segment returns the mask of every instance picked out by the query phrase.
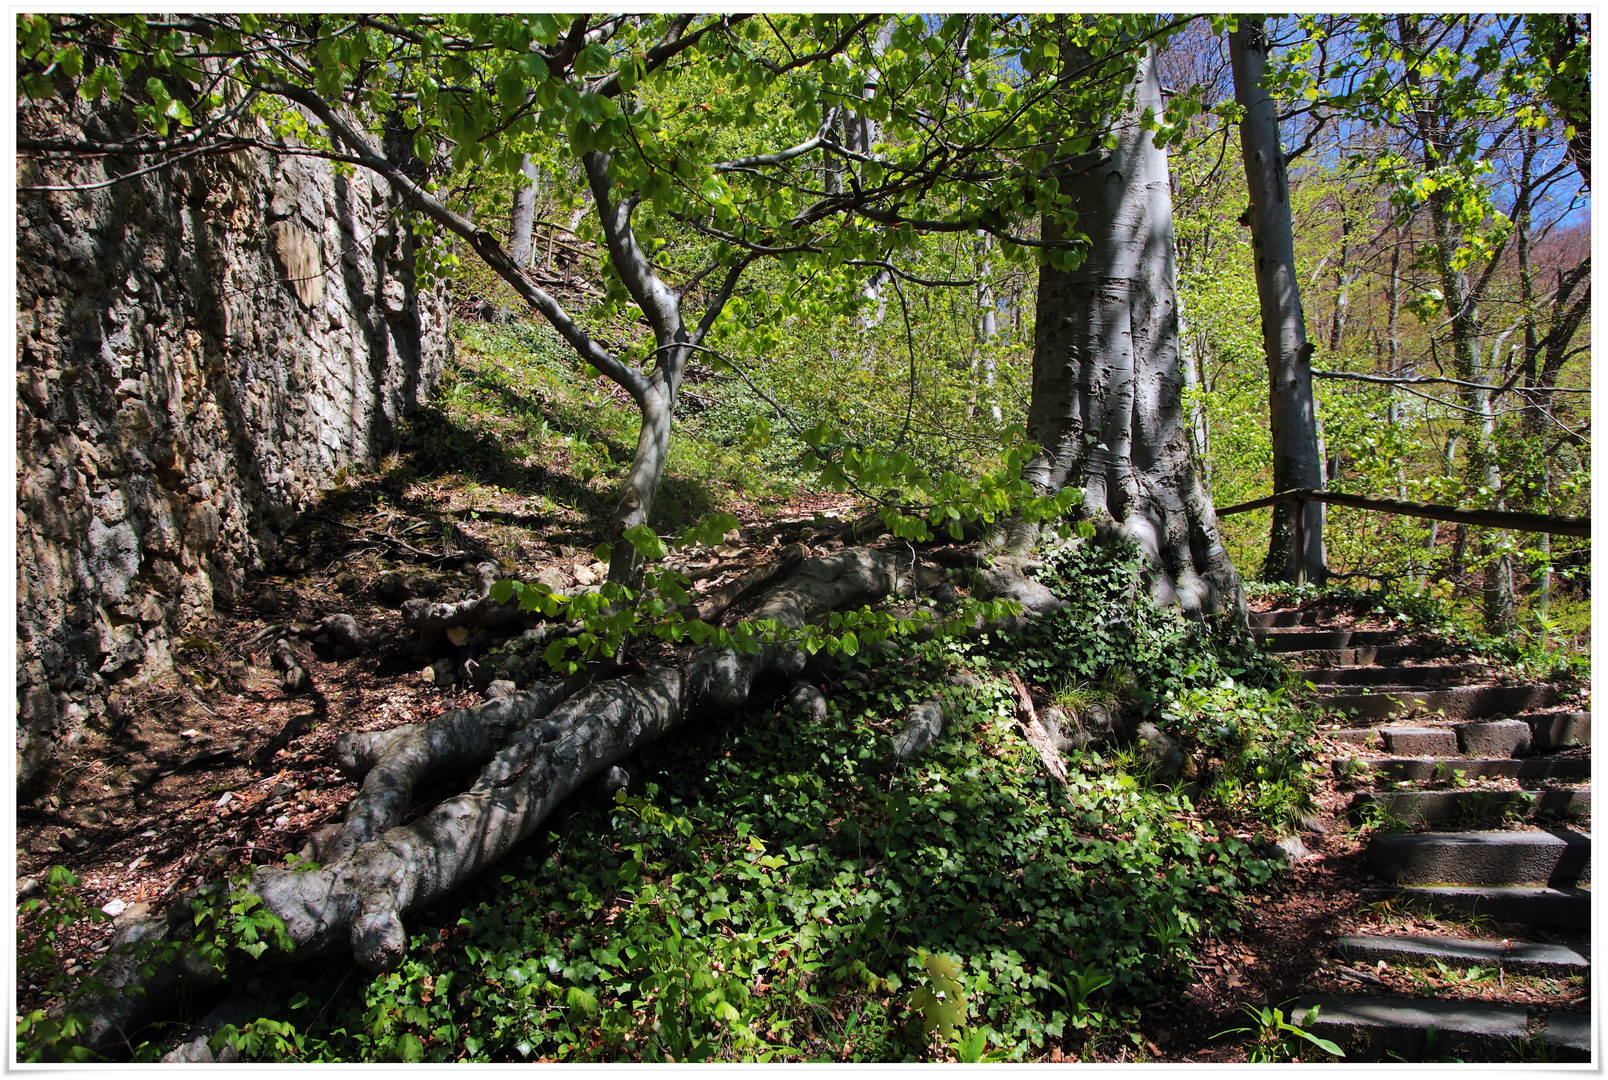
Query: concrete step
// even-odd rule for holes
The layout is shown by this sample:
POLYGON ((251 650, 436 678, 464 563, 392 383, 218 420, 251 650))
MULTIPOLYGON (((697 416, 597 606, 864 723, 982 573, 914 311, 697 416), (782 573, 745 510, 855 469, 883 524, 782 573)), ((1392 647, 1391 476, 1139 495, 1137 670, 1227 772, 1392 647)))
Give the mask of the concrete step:
POLYGON ((1324 618, 1323 614, 1315 609, 1279 609, 1263 612, 1249 612, 1248 617, 1248 625, 1253 628, 1289 627, 1318 625, 1324 618))
POLYGON ((1350 935, 1336 938, 1336 953, 1345 960, 1428 966, 1436 962, 1454 966, 1499 967, 1508 974, 1558 978, 1585 974, 1590 966, 1588 946, 1514 941, 1498 942, 1434 935, 1405 934, 1401 935, 1350 935))
POLYGON ((1378 729, 1387 753, 1400 756, 1455 756, 1460 753, 1456 732, 1448 727, 1424 727, 1392 726, 1378 729))
POLYGON ((1387 887, 1368 890, 1373 894, 1423 906, 1441 915, 1465 918, 1486 917, 1503 924, 1516 924, 1553 930, 1590 932, 1591 926, 1591 894, 1589 889, 1569 888, 1478 886, 1429 886, 1425 887, 1387 887))
MULTIPOLYGON (((1528 1010, 1521 1006, 1415 999, 1397 999, 1351 995, 1312 995, 1299 998, 1290 1008, 1299 1022, 1313 1033, 1338 1043, 1347 1052, 1347 1061, 1390 1060, 1392 1054, 1411 1058, 1476 1057, 1485 1061, 1523 1057, 1529 1035, 1528 1010), (1307 1010, 1314 1006, 1320 1009, 1310 1024, 1302 1021, 1307 1010)), ((1589 1022, 1583 1040, 1574 1014, 1554 1012, 1547 1018, 1555 1026, 1541 1036, 1562 1054, 1589 1060, 1589 1022)))
POLYGON ((1334 685, 1452 686, 1465 684, 1489 676, 1490 669, 1482 665, 1470 664, 1452 665, 1384 666, 1349 667, 1323 667, 1303 669, 1299 673, 1316 686, 1334 685))
POLYGON ((1380 630, 1314 629, 1295 628, 1289 629, 1272 628, 1252 631, 1270 650, 1282 652, 1314 649, 1335 650, 1368 646, 1396 645, 1406 632, 1398 629, 1380 630))
POLYGON ((1564 821, 1579 826, 1588 822, 1590 813, 1590 790, 1585 788, 1565 788, 1540 791, 1464 790, 1365 792, 1354 797, 1348 811, 1355 821, 1367 820, 1370 807, 1376 807, 1389 818, 1412 826, 1461 825, 1497 825, 1505 822, 1564 821))
MULTIPOLYGON (((1376 782, 1414 781, 1425 782, 1453 780, 1457 771, 1467 780, 1489 778, 1512 778, 1524 783, 1585 781, 1591 778, 1591 761, 1588 757, 1503 759, 1451 758, 1434 756, 1396 757, 1385 758, 1335 758, 1332 764, 1336 778, 1370 779, 1376 782)), ((1365 733, 1377 735, 1377 729, 1360 729, 1365 733)), ((1332 737, 1339 733, 1325 732, 1332 737)))
POLYGON ((1562 828, 1543 831, 1432 833, 1377 835, 1370 841, 1366 855, 1379 876, 1390 883, 1409 885, 1544 885, 1557 888, 1590 884, 1590 835, 1562 828))
POLYGON ((1546 751, 1590 745, 1590 711, 1562 711, 1521 714, 1514 718, 1525 722, 1531 729, 1533 746, 1538 750, 1546 751))
POLYGON ((1343 667, 1377 665, 1396 665, 1413 661, 1438 658, 1454 654, 1454 649, 1437 639, 1408 645, 1372 645, 1342 648, 1298 647, 1280 650, 1293 663, 1318 667, 1343 667))
POLYGON ((1548 707, 1559 699, 1557 688, 1550 686, 1466 686, 1440 690, 1420 690, 1409 688, 1378 688, 1372 693, 1338 694, 1315 698, 1312 703, 1314 707, 1348 711, 1357 717, 1379 719, 1416 709, 1442 713, 1451 718, 1474 719, 1505 716, 1548 707))

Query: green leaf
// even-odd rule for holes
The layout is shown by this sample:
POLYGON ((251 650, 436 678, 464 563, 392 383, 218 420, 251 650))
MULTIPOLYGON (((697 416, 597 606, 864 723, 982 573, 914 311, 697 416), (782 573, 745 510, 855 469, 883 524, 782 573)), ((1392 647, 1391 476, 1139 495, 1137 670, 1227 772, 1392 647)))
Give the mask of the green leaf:
POLYGON ((649 526, 639 525, 624 531, 623 536, 644 558, 651 561, 664 558, 668 551, 661 539, 649 526))

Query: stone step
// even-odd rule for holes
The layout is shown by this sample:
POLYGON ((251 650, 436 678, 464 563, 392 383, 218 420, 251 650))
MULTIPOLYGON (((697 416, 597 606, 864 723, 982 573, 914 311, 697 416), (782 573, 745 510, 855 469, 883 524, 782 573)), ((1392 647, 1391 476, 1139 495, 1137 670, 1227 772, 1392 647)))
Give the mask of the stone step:
POLYGON ((1375 692, 1331 695, 1313 699, 1313 707, 1348 711, 1357 717, 1378 719, 1415 709, 1444 713, 1447 717, 1472 719, 1502 716, 1545 708, 1557 701, 1560 695, 1554 686, 1466 686, 1440 690, 1417 690, 1410 688, 1378 688, 1375 692))
POLYGON ((1428 965, 1438 962, 1453 966, 1499 967, 1508 974, 1530 975, 1548 978, 1562 978, 1586 973, 1590 966, 1588 946, 1512 941, 1505 943, 1436 935, 1405 934, 1401 935, 1350 935, 1337 938, 1335 944, 1337 954, 1348 961, 1373 963, 1382 960, 1390 964, 1428 965))
POLYGON ((1317 649, 1330 650, 1397 644, 1406 632, 1400 629, 1378 630, 1314 629, 1295 628, 1291 629, 1269 628, 1252 632, 1269 650, 1282 652, 1317 649))
MULTIPOLYGON (((1424 782, 1453 780, 1457 771, 1467 780, 1490 778, 1518 779, 1521 783, 1584 781, 1591 778, 1591 761, 1588 757, 1504 759, 1450 758, 1433 756, 1397 757, 1384 758, 1337 758, 1332 762, 1336 778, 1369 779, 1379 782, 1413 781, 1424 782)), ((1377 729, 1359 729, 1363 733, 1377 736, 1377 729)), ((1324 732, 1331 737, 1347 732, 1324 732)))
POLYGON ((1486 917, 1503 924, 1515 924, 1564 931, 1589 931, 1591 927, 1591 893, 1589 889, 1567 888, 1481 886, 1410 886, 1369 889, 1369 893, 1420 905, 1442 915, 1465 918, 1486 917))
POLYGON ((1453 653, 1452 648, 1438 639, 1409 645, 1373 645, 1345 648, 1325 648, 1305 647, 1281 650, 1292 663, 1328 667, 1343 667, 1377 665, 1396 665, 1412 661, 1444 657, 1453 653))
MULTIPOLYGON (((1338 1043, 1347 1053, 1346 1061, 1391 1059, 1391 1054, 1412 1057, 1478 1056, 1486 1060, 1522 1057, 1529 1035, 1528 1010, 1522 1006, 1416 999, 1398 999, 1352 995, 1310 995, 1298 999, 1290 1008, 1297 1021, 1313 1033, 1338 1043), (1319 1011, 1310 1023, 1304 1021, 1305 1012, 1315 1005, 1319 1011)), ((1577 1018, 1582 1014, 1555 1012, 1548 1015, 1541 1039, 1564 1056, 1590 1060, 1589 1017, 1583 1029, 1577 1018)))
POLYGON ((1558 711, 1521 714, 1514 718, 1525 722, 1531 729, 1533 747, 1543 751, 1590 745, 1590 711, 1558 711))
POLYGON ((1406 885, 1544 885, 1557 888, 1590 884, 1590 835, 1563 829, 1543 831, 1434 833, 1377 835, 1370 842, 1366 855, 1377 873, 1388 882, 1406 885))
POLYGON ((1467 684, 1477 679, 1488 677, 1490 669, 1482 665, 1472 664, 1448 665, 1337 667, 1326 667, 1303 669, 1299 672, 1306 680, 1317 686, 1336 685, 1451 686, 1467 684))
POLYGON ((1484 720, 1451 725, 1455 731, 1460 751, 1466 756, 1487 758, 1524 756, 1531 750, 1531 732, 1529 725, 1517 720, 1484 720))
POLYGON ((1317 625, 1322 621, 1323 615, 1315 609, 1279 609, 1263 612, 1249 612, 1248 617, 1248 625, 1252 628, 1311 626, 1317 625))
POLYGON ((1412 826, 1430 826, 1450 824, 1493 825, 1511 821, 1559 820, 1582 826, 1590 818, 1590 790, 1583 788, 1565 788, 1540 791, 1466 790, 1367 792, 1354 796, 1349 809, 1353 820, 1366 821, 1369 807, 1377 807, 1390 818, 1412 826))

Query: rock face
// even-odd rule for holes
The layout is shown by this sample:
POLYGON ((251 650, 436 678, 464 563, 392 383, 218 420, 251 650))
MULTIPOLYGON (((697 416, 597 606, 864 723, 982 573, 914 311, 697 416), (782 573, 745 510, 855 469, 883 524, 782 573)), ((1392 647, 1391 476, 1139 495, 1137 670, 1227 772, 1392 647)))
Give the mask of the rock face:
MULTIPOLYGON (((414 242, 386 185, 362 173, 342 177, 325 161, 249 151, 197 157, 90 191, 18 192, 17 457, 19 780, 27 781, 49 757, 52 743, 98 713, 113 684, 156 676, 170 667, 170 642, 233 605, 248 570, 259 567, 297 512, 344 466, 375 459, 401 416, 422 401, 437 379, 448 350, 444 297, 413 289, 414 242)), ((59 164, 19 157, 19 185, 94 185, 151 163, 152 158, 81 158, 59 164)), ((114 139, 126 134, 103 117, 44 115, 30 106, 19 109, 19 131, 29 137, 114 139)))

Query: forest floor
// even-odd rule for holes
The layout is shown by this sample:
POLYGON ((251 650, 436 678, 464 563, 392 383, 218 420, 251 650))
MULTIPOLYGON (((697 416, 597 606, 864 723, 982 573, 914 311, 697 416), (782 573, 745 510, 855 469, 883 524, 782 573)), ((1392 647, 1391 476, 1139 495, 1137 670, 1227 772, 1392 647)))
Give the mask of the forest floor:
MULTIPOLYGON (((460 599, 475 595, 474 565, 496 560, 530 580, 543 572, 557 589, 584 587, 600 580, 606 568, 591 554, 608 480, 562 469, 584 458, 535 460, 547 447, 526 447, 525 457, 489 443, 534 415, 528 408, 514 423, 491 411, 449 433, 465 442, 443 447, 441 426, 417 425, 426 448, 342 484, 309 509, 235 607, 179 646, 172 676, 113 695, 110 724, 85 731, 40 779, 18 795, 17 873, 21 898, 39 895, 50 866, 65 866, 80 879, 85 903, 112 914, 160 907, 186 890, 254 864, 284 860, 321 826, 339 820, 356 788, 334 765, 336 739, 348 733, 419 722, 483 699, 463 677, 459 651, 451 641, 423 650, 403 626, 398 606, 407 598, 460 599), (388 635, 382 646, 355 655, 332 643, 289 638, 315 689, 312 694, 288 695, 268 658, 269 626, 304 627, 337 612, 388 635), (254 761, 260 750, 286 728, 300 729, 271 760, 254 761)), ((1277 1005, 1304 992, 1348 989, 1329 954, 1334 935, 1351 931, 1370 879, 1358 833, 1342 816, 1343 795, 1324 779, 1302 837, 1313 856, 1244 899, 1240 933, 1208 937, 1196 947, 1192 984, 1174 999, 1143 1006, 1138 1040, 1109 1040, 1094 1057, 1112 1061, 1231 1062, 1247 1060, 1243 1038, 1215 1036, 1244 1022, 1243 1005, 1277 1005)), ((841 528, 858 510, 846 497, 794 488, 755 499, 735 487, 688 503, 715 502, 742 518, 742 531, 709 553, 695 575, 699 592, 716 589, 793 539, 825 552, 845 543, 841 528)), ((68 976, 84 974, 107 945, 108 928, 81 922, 64 929, 57 945, 68 976)), ((25 974, 17 990, 19 1011, 50 1005, 50 986, 25 974)), ((24 951, 34 943, 32 926, 19 919, 24 951)), ((1564 990, 1541 986, 1536 1000, 1552 1000, 1564 990)), ((1400 920, 1412 915, 1379 910, 1369 917, 1400 920)), ((545 434, 555 409, 543 405, 545 434)))

